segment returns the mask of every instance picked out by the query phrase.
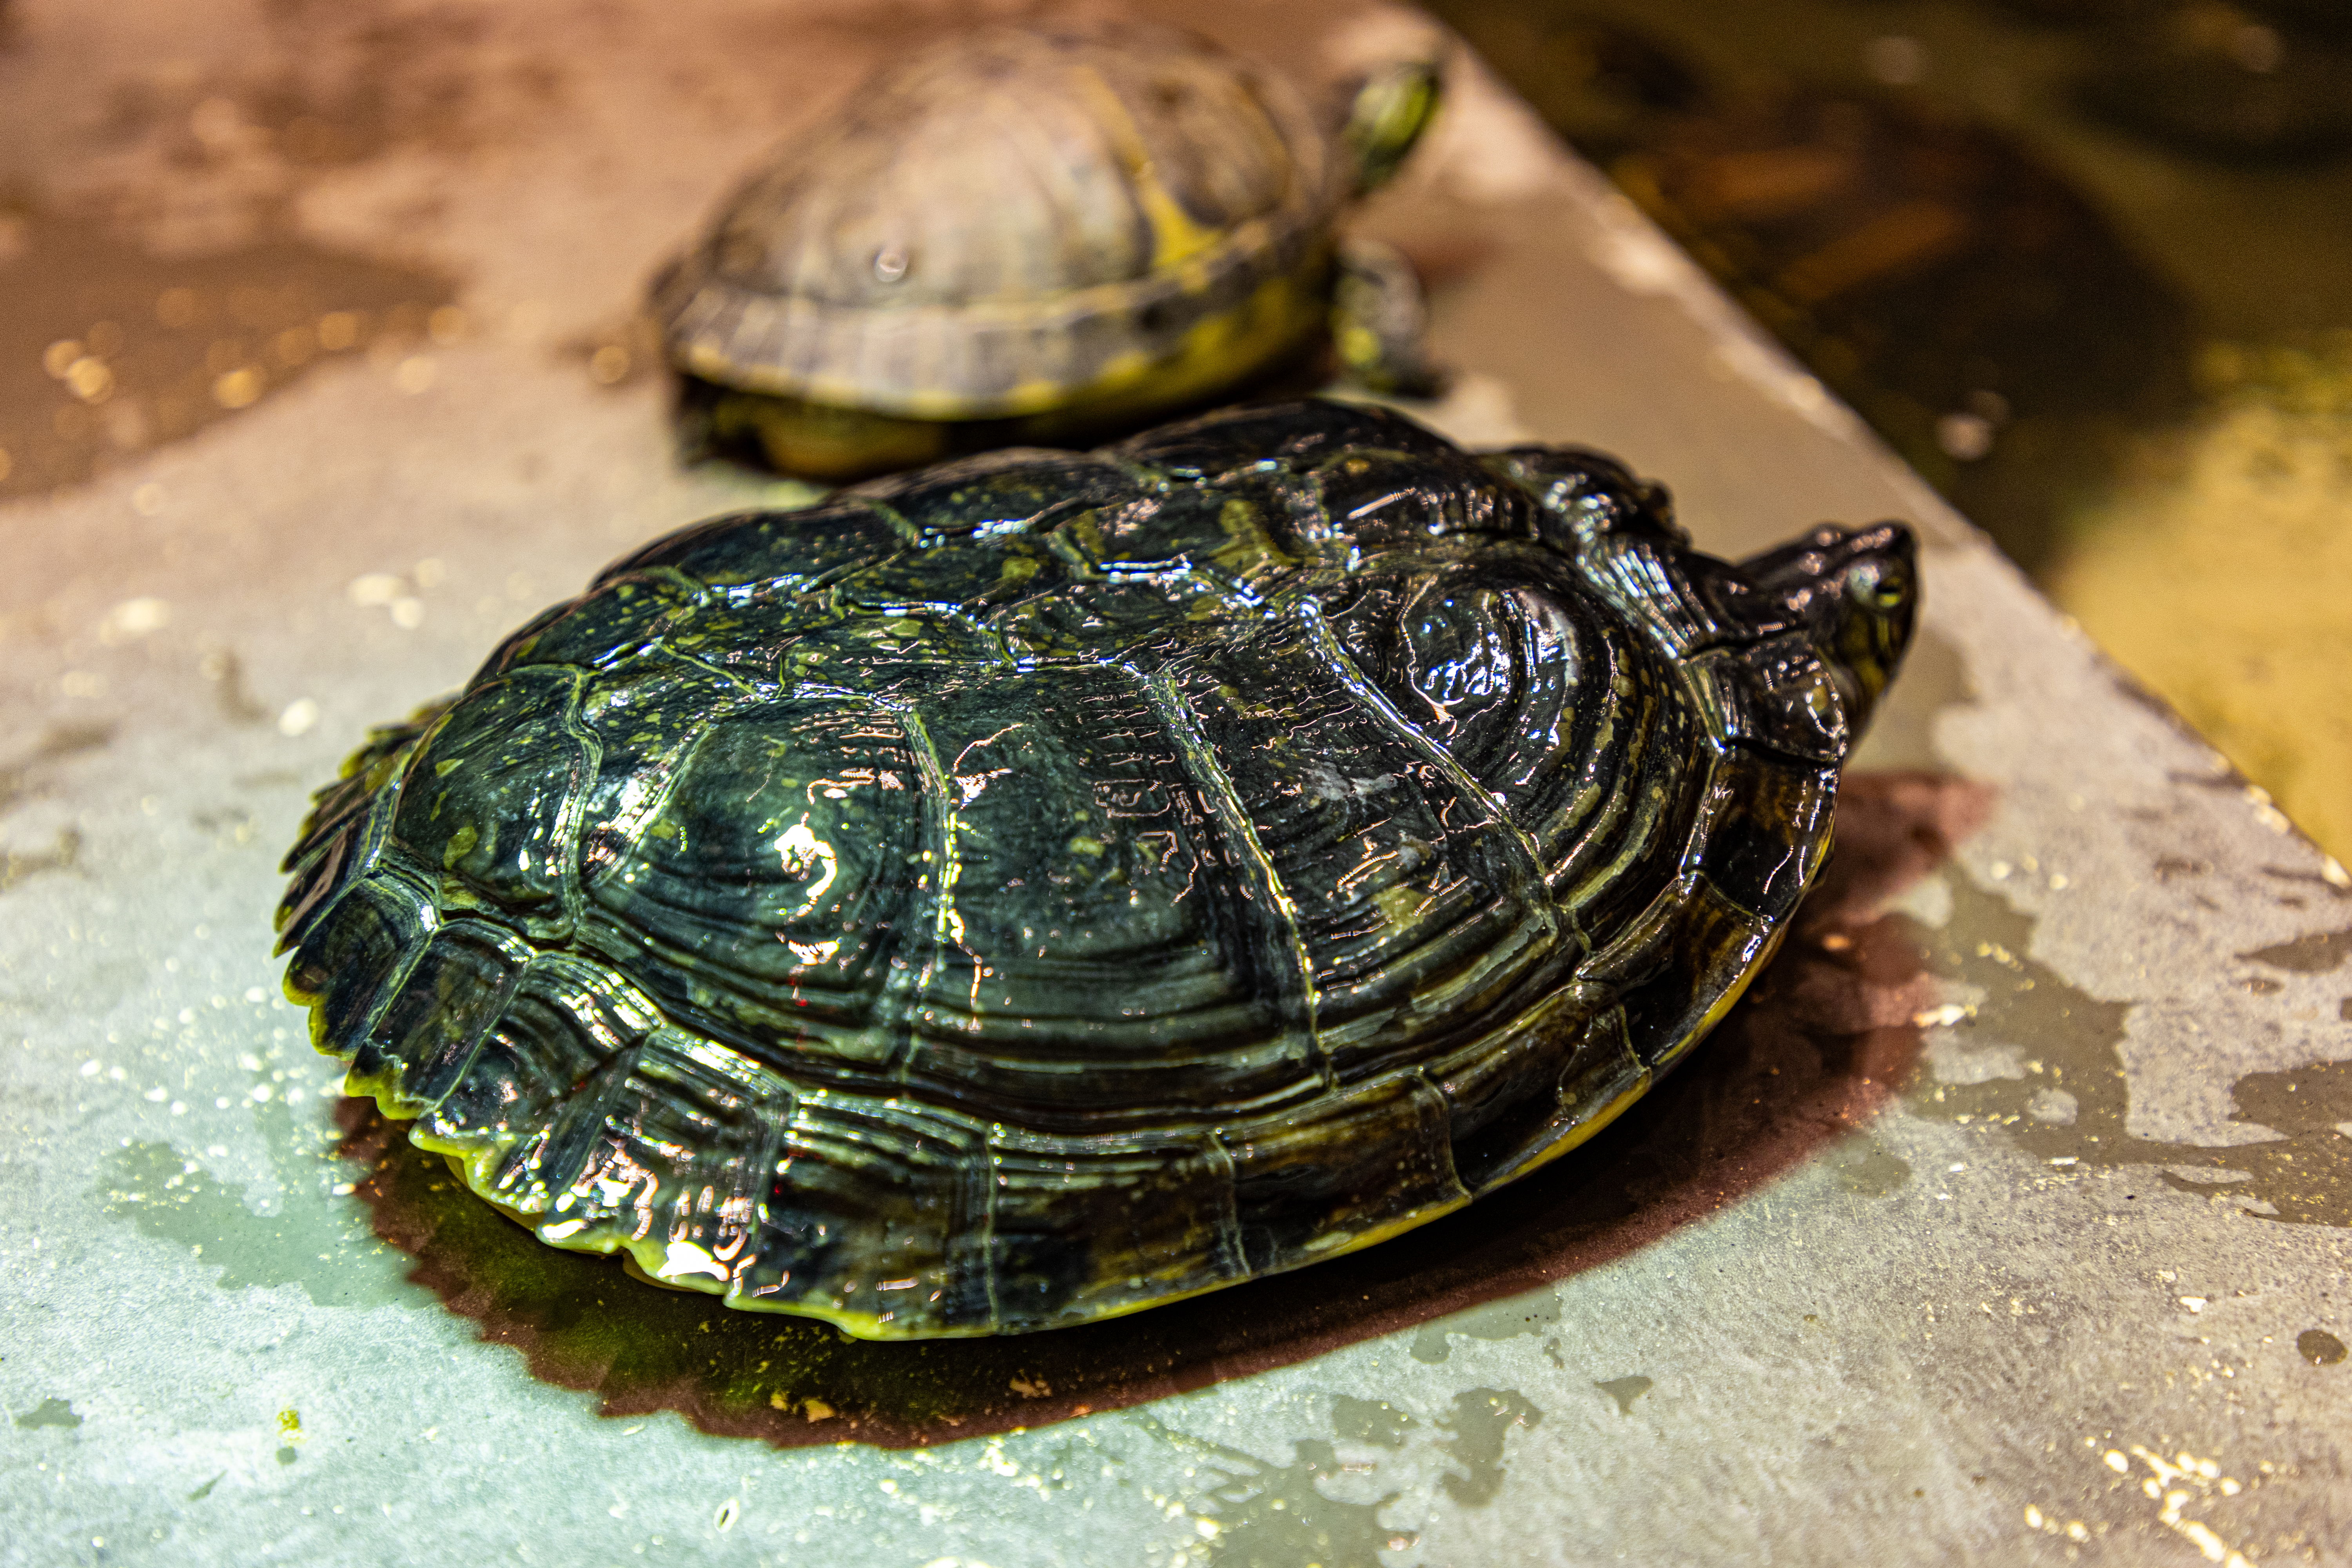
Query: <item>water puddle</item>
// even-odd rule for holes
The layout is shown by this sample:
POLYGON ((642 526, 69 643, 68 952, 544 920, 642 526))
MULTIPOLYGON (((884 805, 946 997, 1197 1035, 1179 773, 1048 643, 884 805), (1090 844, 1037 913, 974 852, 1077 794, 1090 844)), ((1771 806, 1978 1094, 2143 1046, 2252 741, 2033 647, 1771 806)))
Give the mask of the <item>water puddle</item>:
POLYGON ((273 1100, 255 1110, 282 1194, 275 1212, 257 1211, 236 1189, 220 1182, 202 1163, 166 1142, 137 1142, 110 1154, 96 1184, 103 1208, 146 1236, 184 1247, 199 1265, 217 1271, 215 1285, 223 1290, 297 1285, 318 1305, 373 1307, 409 1297, 395 1275, 367 1258, 383 1250, 360 1213, 329 1200, 327 1187, 341 1172, 331 1140, 324 1147, 311 1140, 284 1100, 273 1100))
POLYGON ((1172 1428, 1149 1414, 1135 1417, 1135 1425, 1197 1462, 1198 1489, 1182 1497, 1158 1500, 1191 1516, 1202 1542, 1196 1559, 1222 1568, 1383 1568, 1382 1553, 1406 1551, 1419 1543, 1422 1532, 1406 1521, 1426 1519, 1437 1491, 1459 1508, 1483 1508, 1498 1497, 1508 1476, 1505 1458, 1513 1433, 1540 1426, 1544 1412, 1517 1391, 1479 1386, 1455 1394, 1443 1413, 1425 1424, 1384 1404, 1339 1396, 1331 1401, 1332 1438, 1296 1438, 1289 1464, 1274 1465, 1241 1450, 1172 1428))

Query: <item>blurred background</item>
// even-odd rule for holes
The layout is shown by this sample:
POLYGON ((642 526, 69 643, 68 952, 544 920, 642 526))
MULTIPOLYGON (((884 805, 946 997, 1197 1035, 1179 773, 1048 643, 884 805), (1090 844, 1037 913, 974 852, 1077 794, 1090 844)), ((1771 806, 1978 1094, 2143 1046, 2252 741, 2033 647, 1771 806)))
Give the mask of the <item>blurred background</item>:
POLYGON ((2146 685, 2162 696, 2339 858, 2352 858, 2352 4, 2336 0, 1438 0, 1434 6, 1568 141, 1597 164, 2146 685))

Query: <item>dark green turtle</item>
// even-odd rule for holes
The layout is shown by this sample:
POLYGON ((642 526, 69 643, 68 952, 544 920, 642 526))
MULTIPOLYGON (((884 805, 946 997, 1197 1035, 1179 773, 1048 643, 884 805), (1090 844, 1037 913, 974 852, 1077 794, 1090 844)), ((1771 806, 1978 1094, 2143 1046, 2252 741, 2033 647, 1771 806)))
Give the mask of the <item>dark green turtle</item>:
POLYGON ((1822 531, 1740 566, 1694 552, 1661 492, 1593 453, 1537 447, 1474 458, 1397 415, 1317 402, 1226 411, 1090 454, 1010 450, 866 485, 804 511, 726 515, 652 543, 509 639, 457 700, 377 735, 317 801, 280 918, 316 1043, 481 1194, 560 1247, 627 1252, 646 1275, 879 1338, 1026 1331, 1119 1314, 1357 1248, 1436 1217, 1570 1150, 1620 1112, 1719 1019, 1770 953, 1827 848, 1838 765, 1904 649, 1916 601, 1907 530, 1822 531))
POLYGON ((1328 331, 1342 362, 1375 391, 1424 391, 1419 286, 1401 258, 1374 245, 1340 243, 1334 225, 1349 202, 1391 174, 1436 111, 1438 66, 1417 58, 1369 72, 1329 113, 1319 112, 1280 78, 1187 31, 1134 22, 1077 26, 1029 22, 959 31, 883 68, 824 122, 791 141, 726 203, 703 242, 656 278, 650 295, 689 409, 719 446, 752 446, 786 473, 846 479, 1008 444, 1101 439, 1206 402, 1298 357, 1328 331))

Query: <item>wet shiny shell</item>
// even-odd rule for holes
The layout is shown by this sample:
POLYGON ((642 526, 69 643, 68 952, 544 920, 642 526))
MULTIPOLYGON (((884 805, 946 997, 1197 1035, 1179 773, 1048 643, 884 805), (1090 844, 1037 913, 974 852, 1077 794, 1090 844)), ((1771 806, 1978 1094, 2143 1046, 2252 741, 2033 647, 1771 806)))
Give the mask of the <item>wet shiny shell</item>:
POLYGON ((1190 34, 1141 26, 1073 31, 1003 26, 959 35, 915 54, 857 89, 833 121, 793 142, 730 201, 706 243, 656 282, 652 302, 679 366, 714 384, 925 420, 1026 416, 1209 345, 1194 341, 1202 331, 1264 357, 1317 321, 1301 304, 1321 292, 1329 221, 1353 176, 1347 159, 1284 81, 1190 34))
POLYGON ((1726 1009, 1767 955, 1824 851, 1845 726, 1839 694, 1804 637, 1752 607, 1738 569, 1689 552, 1654 491, 1592 455, 1539 448, 1475 459, 1396 416, 1314 403, 1213 416, 1090 455, 1011 451, 860 487, 808 511, 727 515, 655 542, 509 639, 452 705, 382 732, 317 803, 282 913, 292 995, 312 1006, 315 1040, 488 1198, 565 1247, 626 1250, 655 1277, 878 1337, 1024 1331, 1119 1313, 1347 1251, 1435 1217, 1572 1147, 1638 1095, 1726 1009))

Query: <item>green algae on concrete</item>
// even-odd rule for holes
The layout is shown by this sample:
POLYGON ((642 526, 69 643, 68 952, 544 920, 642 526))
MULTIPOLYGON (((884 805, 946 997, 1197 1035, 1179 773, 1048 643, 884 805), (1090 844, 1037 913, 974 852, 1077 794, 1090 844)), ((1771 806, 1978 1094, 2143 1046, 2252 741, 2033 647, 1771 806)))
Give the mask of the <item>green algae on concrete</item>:
POLYGON ((1595 1381, 1594 1385, 1615 1401, 1620 1417, 1630 1417, 1633 1413, 1634 1402, 1654 1386, 1654 1380, 1646 1376, 1635 1374, 1612 1380, 1595 1381))
POLYGON ((44 1399, 31 1410, 15 1416, 14 1425, 20 1429, 60 1428, 68 1429, 79 1427, 83 1423, 83 1418, 74 1412, 69 1402, 54 1396, 44 1399))
POLYGON ((323 1306, 371 1306, 414 1298, 380 1259, 388 1252, 369 1232, 363 1214, 347 1196, 329 1191, 342 1170, 320 1156, 331 1153, 331 1141, 298 1130, 293 1108, 275 1098, 255 1110, 282 1193, 276 1213, 261 1213, 197 1160, 168 1142, 136 1141, 105 1157, 98 1185, 102 1212, 127 1221, 142 1234, 186 1247, 196 1264, 218 1270, 216 1283, 222 1290, 299 1285, 314 1303, 323 1306))

